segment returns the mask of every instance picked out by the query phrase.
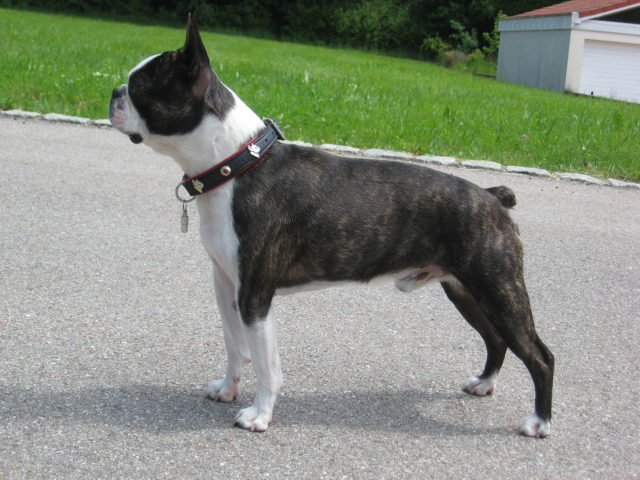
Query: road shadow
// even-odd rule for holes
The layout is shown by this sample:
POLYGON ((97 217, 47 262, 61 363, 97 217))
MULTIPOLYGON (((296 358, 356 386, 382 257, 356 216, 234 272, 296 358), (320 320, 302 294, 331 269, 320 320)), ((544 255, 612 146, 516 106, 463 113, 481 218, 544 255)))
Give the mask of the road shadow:
POLYGON ((401 432, 418 436, 428 435, 459 436, 492 435, 506 435, 514 431, 501 426, 488 426, 485 418, 473 418, 473 424, 467 420, 474 415, 471 409, 465 413, 465 407, 461 405, 461 400, 483 401, 479 398, 472 397, 460 391, 442 392, 425 391, 418 389, 405 389, 400 391, 362 391, 328 394, 318 393, 283 395, 279 400, 274 413, 276 424, 291 425, 314 425, 341 426, 357 430, 362 429, 374 431, 401 432), (459 410, 460 421, 448 420, 456 415, 447 414, 448 419, 442 419, 442 411, 450 408, 459 410))
MULTIPOLYGON (((18 424, 39 419, 46 421, 55 420, 107 425, 116 428, 133 429, 151 432, 188 431, 232 428, 234 413, 250 404, 252 392, 245 392, 238 401, 227 405, 205 398, 203 386, 165 386, 134 384, 115 387, 61 391, 37 391, 4 387, 0 388, 0 415, 4 423, 18 424)), ((463 419, 458 422, 441 420, 436 416, 449 403, 460 406, 459 399, 466 397, 462 392, 440 393, 417 390, 393 391, 374 391, 328 394, 319 392, 285 394, 279 400, 274 413, 275 420, 274 427, 301 426, 321 426, 378 431, 401 432, 417 435, 471 436, 478 435, 505 435, 513 432, 503 426, 487 426, 482 418, 474 418, 473 424, 463 419)))

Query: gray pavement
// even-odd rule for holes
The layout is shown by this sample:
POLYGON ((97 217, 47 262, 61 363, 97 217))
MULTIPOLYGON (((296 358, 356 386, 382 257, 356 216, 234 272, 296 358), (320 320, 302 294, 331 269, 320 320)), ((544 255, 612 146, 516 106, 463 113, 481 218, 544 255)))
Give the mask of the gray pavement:
POLYGON ((223 373, 225 356, 222 335, 210 279, 210 267, 195 230, 186 235, 179 233, 180 207, 172 193, 181 173, 175 163, 109 129, 0 118, 0 357, 0 478, 638 478, 640 474, 640 418, 636 399, 640 396, 640 191, 504 173, 456 168, 446 170, 486 187, 504 183, 514 189, 520 202, 514 211, 526 248, 526 277, 539 333, 555 354, 557 365, 552 433, 546 441, 518 437, 514 427, 532 411, 533 386, 523 365, 509 353, 494 396, 475 399, 459 391, 463 380, 480 371, 485 357, 482 343, 435 286, 406 295, 388 286, 349 286, 276 299, 276 312, 286 388, 275 410, 275 422, 268 432, 256 435, 232 427, 234 413, 251 402, 255 386, 250 368, 240 398, 229 406, 204 399, 205 384, 223 373))

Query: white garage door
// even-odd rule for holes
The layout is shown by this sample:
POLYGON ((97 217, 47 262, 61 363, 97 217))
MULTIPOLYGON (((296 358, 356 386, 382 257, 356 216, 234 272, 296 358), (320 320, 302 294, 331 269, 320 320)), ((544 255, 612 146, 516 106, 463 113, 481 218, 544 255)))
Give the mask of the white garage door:
POLYGON ((580 93, 636 102, 640 103, 640 45, 635 45, 618 43, 586 40, 581 75, 580 93))

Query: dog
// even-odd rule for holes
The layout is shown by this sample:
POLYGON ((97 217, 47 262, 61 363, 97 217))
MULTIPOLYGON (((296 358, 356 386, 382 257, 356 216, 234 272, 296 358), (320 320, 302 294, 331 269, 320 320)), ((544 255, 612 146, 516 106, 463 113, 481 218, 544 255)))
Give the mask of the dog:
POLYGON ((524 436, 543 438, 550 433, 554 357, 537 335, 523 276, 523 250, 518 231, 507 210, 515 204, 515 196, 507 186, 484 189, 460 178, 411 163, 340 157, 315 149, 281 142, 282 135, 275 121, 263 121, 214 73, 194 18, 189 15, 184 47, 148 57, 129 71, 128 82, 114 89, 109 107, 111 124, 131 138, 175 159, 185 173, 180 185, 195 197, 199 215, 201 240, 213 263, 215 295, 221 312, 227 356, 226 377, 208 384, 207 397, 226 403, 236 399, 244 365, 251 360, 258 380, 253 405, 238 412, 234 425, 253 431, 266 431, 272 420, 272 411, 282 385, 282 375, 271 303, 274 295, 318 288, 347 281, 364 282, 383 277, 393 278, 400 291, 408 292, 436 280, 461 314, 482 337, 488 350, 483 372, 463 383, 463 391, 480 396, 492 394, 508 347, 530 371, 535 388, 535 412, 524 420, 518 430, 524 436))

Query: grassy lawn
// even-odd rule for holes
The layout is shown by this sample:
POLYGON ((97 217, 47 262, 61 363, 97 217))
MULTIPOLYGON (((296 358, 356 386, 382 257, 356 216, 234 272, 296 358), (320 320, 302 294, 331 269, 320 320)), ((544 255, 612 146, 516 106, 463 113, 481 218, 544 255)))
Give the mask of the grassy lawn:
MULTIPOLYGON (((556 171, 568 170, 635 180, 640 180, 640 105, 554 93, 498 82, 426 63, 351 50, 325 48, 211 33, 202 33, 214 67, 221 78, 259 114, 278 117, 289 138, 318 143, 334 143, 366 148, 382 148, 495 161, 508 165, 536 166, 556 171)), ((18 108, 46 113, 53 112, 105 119, 111 90, 125 81, 128 70, 147 55, 182 46, 185 31, 178 29, 0 9, 0 109, 18 108)))

